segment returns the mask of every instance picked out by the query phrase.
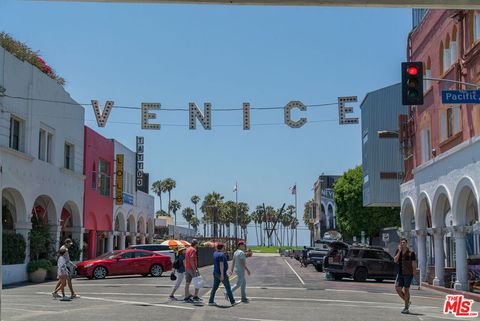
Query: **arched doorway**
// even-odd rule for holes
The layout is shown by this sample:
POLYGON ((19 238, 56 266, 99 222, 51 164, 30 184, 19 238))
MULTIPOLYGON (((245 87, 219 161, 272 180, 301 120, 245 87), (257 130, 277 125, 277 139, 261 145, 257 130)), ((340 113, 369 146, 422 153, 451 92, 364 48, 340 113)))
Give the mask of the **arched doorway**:
POLYGON ((30 233, 30 255, 32 260, 45 259, 53 258, 58 249, 59 241, 59 231, 58 224, 59 220, 57 219, 56 210, 53 200, 49 196, 41 195, 36 198, 31 213, 31 219, 32 229, 30 233))
POLYGON ((136 244, 136 234, 137 226, 135 218, 136 217, 132 214, 130 214, 127 221, 127 231, 129 234, 126 238, 126 247, 136 244))
POLYGON ((455 283, 455 289, 468 290, 468 270, 467 261, 469 257, 478 254, 478 232, 472 229, 477 226, 478 218, 478 195, 473 181, 466 177, 461 179, 457 185, 453 199, 454 219, 456 231, 455 235, 456 249, 456 271, 457 279, 455 283))
POLYGON ((148 240, 147 238, 147 243, 153 243, 154 235, 154 219, 152 218, 150 218, 147 223, 147 234, 148 240))
POLYGON ((126 226, 125 217, 122 211, 117 211, 116 218, 115 216, 114 231, 114 235, 113 246, 114 250, 124 249, 126 244, 125 245, 125 240, 126 226))
POLYGON ((146 227, 145 220, 143 216, 140 216, 138 220, 137 227, 137 231, 136 231, 138 236, 136 241, 138 242, 136 243, 144 244, 145 242, 146 227))

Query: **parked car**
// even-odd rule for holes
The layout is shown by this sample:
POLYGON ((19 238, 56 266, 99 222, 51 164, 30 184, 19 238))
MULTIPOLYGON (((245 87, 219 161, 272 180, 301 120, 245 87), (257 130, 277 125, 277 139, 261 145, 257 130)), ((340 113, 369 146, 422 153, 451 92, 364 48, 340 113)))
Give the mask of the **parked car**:
POLYGON ((377 247, 359 247, 355 246, 349 247, 348 244, 341 242, 333 242, 329 245, 331 249, 324 259, 324 271, 330 273, 335 280, 340 280, 343 278, 352 278, 356 281, 364 281, 367 279, 374 279, 380 283, 385 279, 389 279, 394 280, 397 272, 397 268, 392 256, 381 248, 377 247))
POLYGON ((156 253, 165 255, 170 256, 172 263, 175 261, 175 254, 173 250, 167 245, 153 244, 138 244, 136 245, 131 245, 127 248, 130 249, 135 249, 152 251, 156 253))
POLYGON ((104 279, 106 276, 121 275, 141 274, 143 276, 151 275, 155 277, 160 277, 164 271, 172 270, 172 263, 169 257, 164 255, 145 250, 118 250, 116 251, 108 252, 92 260, 85 261, 77 264, 77 276, 84 276, 90 279, 94 278, 99 279, 104 279))
POLYGON ((322 272, 323 270, 323 263, 324 257, 328 254, 329 250, 328 244, 326 243, 317 243, 315 247, 313 248, 309 248, 307 254, 308 258, 307 259, 307 264, 312 264, 318 272, 322 272))

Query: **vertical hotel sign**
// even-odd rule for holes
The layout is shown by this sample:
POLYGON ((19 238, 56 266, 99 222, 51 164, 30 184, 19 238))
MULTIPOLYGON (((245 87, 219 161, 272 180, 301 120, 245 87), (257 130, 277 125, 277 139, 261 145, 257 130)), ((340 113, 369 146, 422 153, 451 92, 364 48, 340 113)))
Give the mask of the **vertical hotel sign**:
POLYGON ((123 203, 123 187, 124 165, 124 155, 122 154, 117 154, 116 157, 116 175, 115 196, 115 204, 118 205, 122 205, 123 203))
POLYGON ((144 137, 141 137, 137 136, 136 139, 136 184, 137 190, 141 187, 143 186, 143 180, 144 158, 144 137))

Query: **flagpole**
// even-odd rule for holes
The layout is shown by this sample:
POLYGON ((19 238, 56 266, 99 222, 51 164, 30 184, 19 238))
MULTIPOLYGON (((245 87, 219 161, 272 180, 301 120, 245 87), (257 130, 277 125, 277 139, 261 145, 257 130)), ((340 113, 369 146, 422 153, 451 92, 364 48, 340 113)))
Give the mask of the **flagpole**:
MULTIPOLYGON (((297 187, 297 183, 295 182, 295 215, 295 216, 298 221, 298 218, 297 201, 297 192, 298 188, 297 187)), ((297 248, 298 246, 298 235, 297 231, 298 227, 298 222, 297 223, 296 221, 297 225, 295 229, 295 242, 297 248)))
POLYGON ((238 183, 237 181, 235 186, 236 198, 236 205, 235 210, 236 208, 235 225, 235 241, 237 244, 238 238, 238 183))

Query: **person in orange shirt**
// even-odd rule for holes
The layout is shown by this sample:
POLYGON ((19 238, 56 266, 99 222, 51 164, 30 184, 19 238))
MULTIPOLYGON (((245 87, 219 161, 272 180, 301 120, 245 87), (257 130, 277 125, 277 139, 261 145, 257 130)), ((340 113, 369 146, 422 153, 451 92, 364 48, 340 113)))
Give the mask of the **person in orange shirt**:
POLYGON ((185 288, 185 296, 184 301, 190 303, 200 302, 203 300, 198 296, 199 290, 196 287, 193 297, 190 292, 190 284, 193 278, 199 276, 198 265, 197 249, 198 244, 198 240, 194 239, 191 243, 191 246, 186 250, 184 263, 185 265, 185 277, 186 281, 185 288))

